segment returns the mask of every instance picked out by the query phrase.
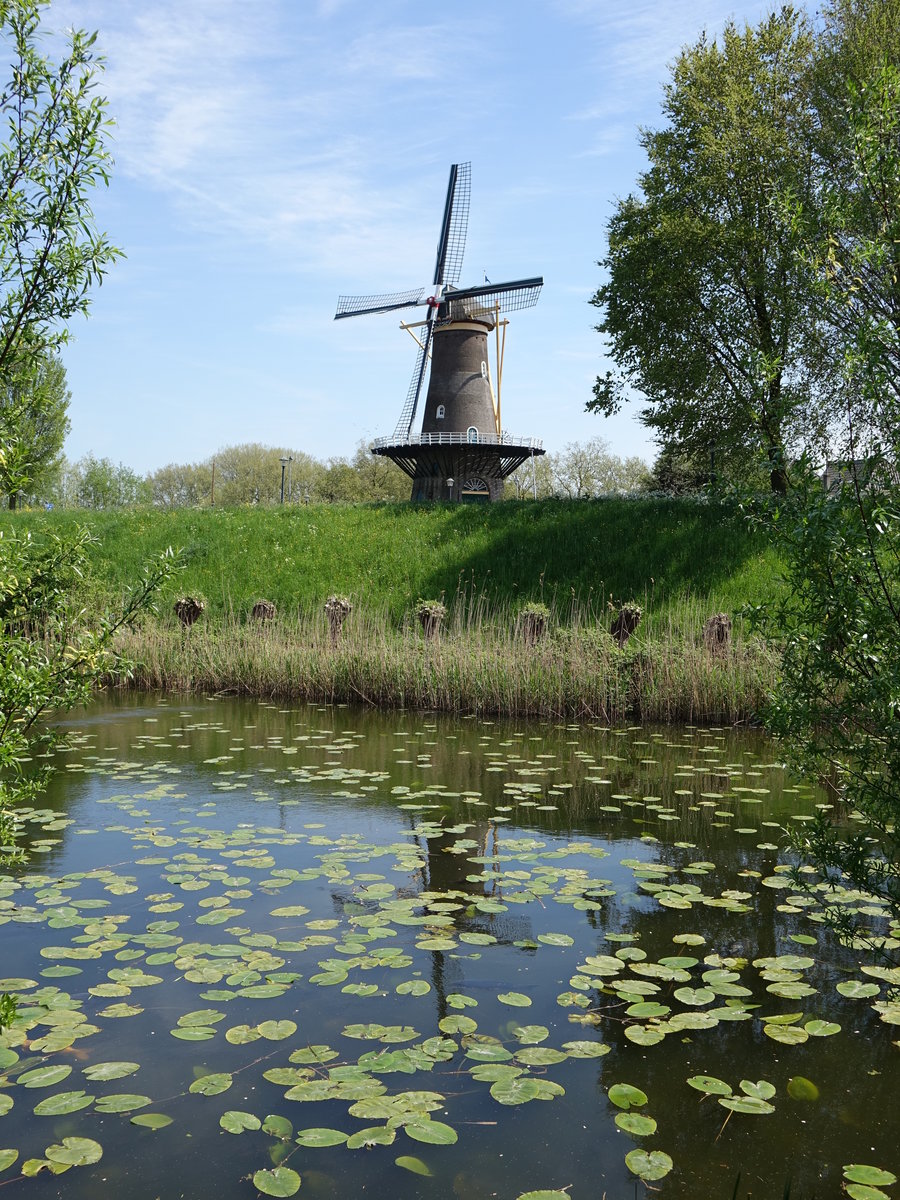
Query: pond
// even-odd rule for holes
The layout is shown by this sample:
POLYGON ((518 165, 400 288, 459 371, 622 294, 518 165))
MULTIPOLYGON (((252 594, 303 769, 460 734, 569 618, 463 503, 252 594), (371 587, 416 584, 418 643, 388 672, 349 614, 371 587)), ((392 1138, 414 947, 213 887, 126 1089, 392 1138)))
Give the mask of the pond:
MULTIPOLYGON (((666 1200, 836 1196, 867 1200, 899 1194, 896 1065, 900 1006, 890 994, 898 974, 836 944, 821 922, 823 897, 797 890, 782 846, 784 825, 809 818, 824 798, 784 773, 773 746, 755 731, 520 724, 224 699, 108 698, 68 722, 72 736, 42 806, 27 814, 28 863, 0 875, 0 988, 19 996, 19 1022, 0 1037, 0 1189, 78 1200, 111 1188, 132 1198, 276 1195, 461 1198, 540 1196, 622 1200, 651 1193, 666 1200)), ((862 896, 837 893, 833 900, 862 910, 876 933, 889 933, 884 914, 862 896)))

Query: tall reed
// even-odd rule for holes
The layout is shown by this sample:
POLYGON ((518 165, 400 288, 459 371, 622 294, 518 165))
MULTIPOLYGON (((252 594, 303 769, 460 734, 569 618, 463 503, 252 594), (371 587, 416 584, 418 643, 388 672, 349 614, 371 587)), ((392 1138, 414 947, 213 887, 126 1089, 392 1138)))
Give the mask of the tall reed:
POLYGON ((184 630, 172 618, 150 621, 123 636, 120 649, 135 664, 128 680, 122 674, 108 682, 169 691, 242 694, 273 698, 433 709, 462 714, 582 718, 611 723, 633 718, 649 722, 702 721, 736 722, 751 719, 774 681, 776 655, 761 643, 742 637, 739 627, 730 653, 714 656, 701 644, 702 621, 694 610, 675 611, 648 634, 636 636, 620 651, 592 609, 565 601, 564 612, 551 613, 550 629, 535 645, 528 644, 517 629, 515 608, 509 604, 493 607, 477 593, 457 596, 440 636, 426 641, 413 612, 397 624, 386 611, 356 607, 335 645, 320 606, 261 625, 241 622, 231 615, 184 630))

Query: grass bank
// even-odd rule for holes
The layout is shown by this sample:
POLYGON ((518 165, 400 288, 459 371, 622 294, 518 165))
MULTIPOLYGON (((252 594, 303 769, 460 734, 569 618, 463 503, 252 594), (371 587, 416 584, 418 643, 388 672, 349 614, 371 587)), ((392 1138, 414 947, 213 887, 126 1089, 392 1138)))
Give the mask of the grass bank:
POLYGON ((444 597, 449 606, 469 609, 476 598, 500 606, 538 600, 562 610, 571 603, 599 614, 608 600, 637 599, 652 620, 666 620, 669 610, 690 598, 706 609, 732 611, 770 596, 776 568, 775 557, 762 541, 751 536, 737 515, 723 506, 676 498, 610 498, 590 501, 510 502, 489 506, 387 504, 379 505, 177 510, 66 511, 4 514, 0 525, 39 533, 86 525, 97 540, 91 563, 92 604, 116 597, 138 576, 142 563, 171 545, 184 549, 186 567, 178 586, 184 592, 205 597, 208 617, 244 617, 258 598, 272 600, 281 614, 298 614, 334 593, 346 593, 358 604, 399 622, 418 597, 444 597))
POLYGON ((770 548, 750 535, 738 515, 723 506, 681 499, 610 499, 595 501, 512 502, 488 507, 388 505, 7 514, 0 524, 41 536, 84 524, 95 537, 83 598, 88 612, 106 608, 138 577, 143 563, 171 545, 183 549, 186 566, 176 585, 180 594, 204 598, 206 607, 195 627, 183 631, 166 597, 157 616, 124 635, 123 650, 135 663, 133 685, 175 691, 230 692, 280 698, 439 709, 450 712, 652 721, 742 721, 756 713, 774 678, 774 657, 764 645, 745 636, 738 615, 742 607, 772 596, 778 567, 770 548), (612 606, 633 599, 644 609, 638 632, 622 652, 608 637, 612 606), (707 617, 721 610, 735 618, 734 644, 726 655, 711 655, 700 636, 707 617), (418 598, 443 598, 447 611, 441 639, 427 643, 414 615, 418 598), (338 644, 332 646, 322 604, 333 593, 349 595, 353 608, 338 644), (547 606, 545 636, 533 647, 522 638, 516 616, 527 601, 547 606), (250 618, 251 607, 261 597, 274 602, 278 616, 262 626, 250 618))
POLYGON ((229 693, 278 699, 440 710, 458 714, 595 720, 607 723, 627 721, 735 723, 751 719, 775 680, 775 655, 757 640, 745 637, 738 622, 733 642, 726 653, 711 653, 700 636, 699 608, 682 604, 651 632, 640 631, 622 649, 581 609, 567 625, 551 624, 537 644, 527 643, 512 610, 457 609, 438 638, 426 639, 414 619, 396 624, 383 612, 353 610, 334 645, 323 613, 318 609, 258 626, 226 617, 182 630, 174 620, 151 621, 125 635, 121 649, 136 662, 130 685, 173 692, 229 693))

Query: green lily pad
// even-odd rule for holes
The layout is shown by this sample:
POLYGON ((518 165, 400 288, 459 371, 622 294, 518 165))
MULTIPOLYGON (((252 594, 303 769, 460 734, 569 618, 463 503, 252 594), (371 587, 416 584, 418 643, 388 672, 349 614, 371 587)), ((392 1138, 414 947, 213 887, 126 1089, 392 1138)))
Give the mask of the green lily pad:
POLYGON ((297 1172, 289 1168, 278 1166, 270 1170, 260 1170, 254 1173, 253 1182, 257 1189, 265 1195, 276 1197, 288 1197, 293 1195, 299 1190, 301 1183, 301 1177, 297 1172))
POLYGON ((321 1148, 339 1145, 347 1141, 348 1135, 336 1129, 324 1128, 311 1128, 300 1131, 294 1139, 299 1145, 310 1148, 321 1148))
POLYGON ((132 1062, 122 1061, 91 1064, 84 1068, 83 1075, 93 1081, 107 1081, 127 1077, 140 1069, 140 1064, 132 1062))
POLYGON ((34 1113, 39 1116, 57 1116, 66 1115, 87 1107, 94 1102, 94 1097, 86 1094, 83 1090, 55 1094, 44 1099, 35 1106, 34 1113))
POLYGON ((95 1111, 105 1113, 120 1113, 132 1111, 152 1103, 151 1098, 145 1095, 135 1094, 112 1094, 97 1099, 95 1106, 95 1111))
POLYGON ((709 1095, 720 1095, 727 1096, 732 1094, 732 1088, 728 1084, 718 1078, 704 1075, 699 1075, 688 1078, 687 1083, 697 1090, 709 1095))
POLYGON ((618 1127, 624 1131, 638 1137, 649 1136, 657 1130, 657 1122, 652 1118, 638 1113, 626 1112, 616 1113, 615 1122, 618 1127))
POLYGON ((636 1149, 629 1152, 625 1158, 626 1164, 631 1172, 646 1181, 654 1181, 665 1177, 673 1168, 673 1161, 669 1155, 661 1151, 647 1151, 640 1149, 636 1149))
POLYGON ((5 1170, 16 1162, 18 1158, 18 1150, 12 1149, 0 1149, 0 1171, 5 1170))
POLYGON ((193 1094, 198 1094, 206 1096, 211 1096, 220 1094, 227 1090, 232 1085, 233 1079, 232 1075, 227 1073, 211 1073, 193 1081, 190 1086, 189 1091, 193 1094))
POLYGON ((792 1099, 800 1101, 814 1101, 818 1099, 820 1094, 819 1089, 813 1082, 805 1077, 799 1076, 794 1076, 789 1079, 787 1086, 787 1093, 792 1099))
POLYGON ((775 1108, 765 1100, 758 1097, 746 1095, 742 1096, 719 1097, 717 1103, 733 1111, 745 1114, 757 1115, 770 1114, 774 1112, 775 1108))
POLYGON ((158 1113, 147 1113, 134 1116, 129 1120, 131 1124, 153 1130, 164 1128, 173 1123, 173 1118, 164 1114, 158 1113))
POLYGON ((48 1086, 60 1082, 71 1074, 72 1070, 71 1066, 64 1064, 55 1065, 37 1068, 26 1072, 18 1077, 18 1082, 27 1088, 32 1088, 48 1086))
POLYGON ((420 1159, 414 1156, 410 1156, 402 1155, 395 1158, 395 1164, 403 1169, 415 1174, 426 1177, 432 1177, 432 1172, 428 1166, 420 1159))
POLYGON ((450 1126, 442 1122, 429 1119, 415 1122, 406 1123, 403 1127, 406 1134, 415 1140, 425 1143, 436 1145, 446 1145, 455 1144, 458 1139, 457 1132, 450 1126))
POLYGON ((249 1130, 257 1130, 261 1128, 261 1120, 253 1114, 238 1110, 227 1110, 220 1118, 219 1123, 222 1129, 233 1134, 240 1134, 249 1130))
POLYGON ((641 1107, 648 1103, 648 1097, 643 1091, 629 1084, 614 1084, 609 1088, 608 1095, 611 1102, 618 1107, 625 1110, 635 1107, 641 1107))
POLYGON ((497 999, 502 1003, 514 1007, 530 1007, 533 1001, 527 996, 521 993, 514 992, 499 993, 497 999))
POLYGON ((367 1149, 375 1145, 390 1145, 394 1142, 396 1135, 396 1129, 383 1126, 376 1126, 361 1130, 349 1137, 346 1144, 349 1149, 367 1149))
POLYGON ((102 1146, 92 1139, 68 1136, 63 1138, 61 1144, 52 1145, 46 1148, 44 1152, 46 1157, 49 1161, 74 1166, 90 1165, 99 1161, 103 1154, 102 1146))
POLYGON ((767 1023, 764 1027, 764 1034, 776 1041, 786 1045, 797 1045, 806 1042, 809 1036, 806 1030, 793 1025, 782 1025, 767 1023))
POLYGON ((843 1168, 843 1176, 850 1182, 876 1187, 890 1186, 897 1181, 897 1176, 891 1172, 877 1167, 863 1164, 845 1164, 843 1168))

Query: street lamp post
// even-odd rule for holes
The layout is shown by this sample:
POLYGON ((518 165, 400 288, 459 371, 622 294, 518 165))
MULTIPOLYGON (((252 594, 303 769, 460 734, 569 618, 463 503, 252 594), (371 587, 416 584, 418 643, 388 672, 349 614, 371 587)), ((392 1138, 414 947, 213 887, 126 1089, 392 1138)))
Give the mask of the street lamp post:
POLYGON ((281 468, 280 502, 283 506, 284 501, 285 481, 285 471, 288 461, 289 460, 285 457, 280 458, 281 468))
POLYGON ((453 488, 455 481, 453 477, 448 477, 446 481, 448 488, 448 500, 452 502, 453 494, 453 488))

